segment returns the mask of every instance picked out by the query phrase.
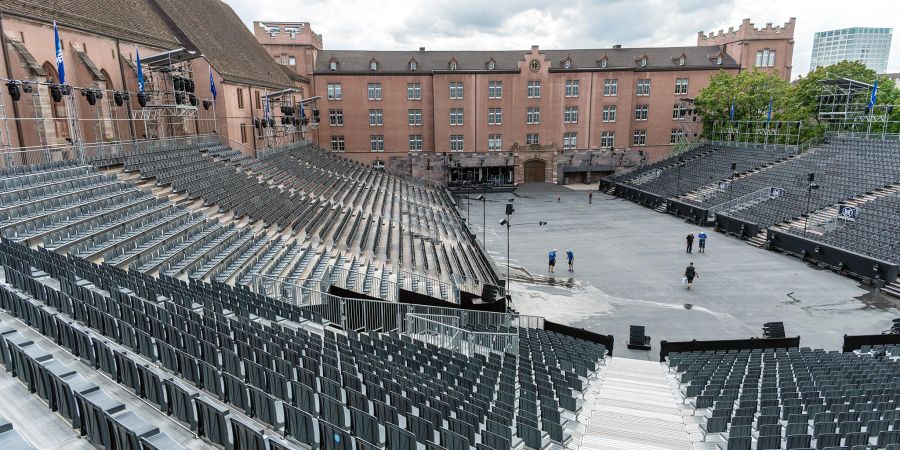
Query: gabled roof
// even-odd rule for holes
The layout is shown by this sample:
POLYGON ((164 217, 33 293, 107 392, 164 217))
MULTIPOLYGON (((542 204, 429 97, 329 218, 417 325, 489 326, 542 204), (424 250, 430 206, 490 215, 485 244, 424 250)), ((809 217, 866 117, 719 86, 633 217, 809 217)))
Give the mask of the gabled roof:
MULTIPOLYGON (((369 72, 368 62, 375 57, 378 61, 380 73, 409 73, 407 62, 414 57, 417 62, 417 72, 448 71, 448 62, 455 57, 458 72, 479 71, 489 71, 485 63, 491 59, 495 61, 495 71, 519 71, 519 61, 524 61, 530 52, 526 50, 516 51, 378 51, 356 50, 320 50, 315 69, 316 73, 330 72, 328 64, 333 59, 339 62, 336 73, 356 73, 369 72)), ((597 70, 598 62, 605 57, 608 62, 607 70, 667 70, 739 68, 738 64, 726 54, 720 66, 706 57, 712 53, 717 54, 723 50, 717 46, 701 47, 612 48, 600 49, 545 50, 539 51, 549 62, 551 70, 597 70), (646 67, 641 67, 636 63, 637 57, 645 55, 648 62, 646 67), (685 66, 679 66, 677 60, 683 53, 686 57, 685 66), (561 63, 568 58, 571 62, 571 68, 564 69, 561 63)))

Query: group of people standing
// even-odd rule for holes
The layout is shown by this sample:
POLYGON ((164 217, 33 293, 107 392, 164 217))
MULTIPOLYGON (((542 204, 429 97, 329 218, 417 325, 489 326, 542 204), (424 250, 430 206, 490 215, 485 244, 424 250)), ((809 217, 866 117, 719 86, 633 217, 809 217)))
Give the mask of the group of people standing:
MULTIPOLYGON (((698 277, 698 272, 694 266, 694 262, 690 262, 688 266, 686 267, 683 278, 683 284, 686 284, 687 289, 691 289, 693 280, 698 277)), ((704 231, 700 231, 695 238, 698 240, 699 253, 705 253, 706 245, 707 235, 704 231)), ((692 253, 695 237, 693 233, 689 233, 686 237, 686 253, 692 253)))
MULTIPOLYGON (((548 273, 555 273, 555 269, 557 254, 557 250, 553 249, 548 253, 549 262, 548 273)), ((568 272, 574 272, 574 252, 568 248, 565 253, 568 265, 568 272)))

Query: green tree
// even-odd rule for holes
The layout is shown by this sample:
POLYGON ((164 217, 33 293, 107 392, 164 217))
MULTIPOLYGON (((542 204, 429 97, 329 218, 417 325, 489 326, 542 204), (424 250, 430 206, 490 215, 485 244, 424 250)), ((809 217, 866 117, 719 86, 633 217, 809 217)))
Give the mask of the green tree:
POLYGON ((709 85, 702 89, 695 100, 695 111, 702 119, 705 137, 711 138, 715 128, 731 122, 730 111, 732 104, 734 105, 734 122, 766 120, 770 101, 772 102, 772 121, 799 120, 794 111, 794 99, 791 95, 792 86, 776 74, 772 74, 757 70, 752 70, 734 75, 721 71, 710 79, 709 85))

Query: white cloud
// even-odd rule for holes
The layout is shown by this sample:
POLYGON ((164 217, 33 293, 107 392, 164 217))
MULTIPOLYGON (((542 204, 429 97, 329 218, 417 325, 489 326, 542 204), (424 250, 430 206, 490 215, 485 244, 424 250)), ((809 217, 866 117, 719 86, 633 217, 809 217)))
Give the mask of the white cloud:
MULTIPOLYGON (((782 24, 792 17, 797 17, 792 71, 796 75, 808 72, 813 35, 816 31, 857 26, 890 27, 900 23, 900 10, 894 0, 862 1, 851 4, 830 0, 725 0, 714 2, 703 0, 506 0, 337 0, 310 0, 299 2, 276 0, 226 0, 249 26, 255 20, 308 21, 316 32, 323 34, 326 49, 410 50, 423 46, 435 50, 468 49, 526 49, 535 44, 547 49, 608 47, 614 44, 629 46, 664 46, 695 45, 697 31, 711 32, 738 26, 748 16, 759 28, 767 23, 782 24)), ((887 71, 900 73, 900 43, 892 45, 887 71)))

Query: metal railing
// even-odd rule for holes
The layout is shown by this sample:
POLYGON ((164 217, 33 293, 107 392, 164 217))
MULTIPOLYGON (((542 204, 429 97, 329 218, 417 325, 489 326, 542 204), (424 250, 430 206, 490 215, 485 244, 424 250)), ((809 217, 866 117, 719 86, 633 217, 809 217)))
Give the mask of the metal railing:
POLYGON ((717 205, 708 208, 707 218, 714 219, 716 214, 736 209, 741 206, 753 202, 756 204, 774 197, 772 195, 773 190, 780 188, 767 187, 741 196, 717 205))
POLYGON ((404 318, 408 314, 422 314, 458 317, 460 327, 481 330, 495 330, 503 328, 544 328, 544 318, 537 316, 472 310, 457 308, 408 304, 387 301, 347 298, 334 295, 321 288, 325 286, 307 287, 297 282, 285 283, 275 278, 252 273, 251 291, 309 309, 321 315, 324 321, 344 329, 390 332, 402 330, 404 318))
POLYGON ((406 314, 404 334, 412 338, 437 346, 450 349, 470 357, 476 354, 488 355, 492 353, 505 353, 518 354, 519 337, 517 333, 476 331, 460 328, 458 317, 436 315, 406 314))
POLYGON ((411 272, 400 270, 397 275, 397 284, 398 288, 434 297, 438 297, 450 302, 458 304, 461 302, 460 288, 455 284, 411 272), (429 295, 427 286, 430 282, 433 292, 429 295), (447 292, 447 297, 442 296, 442 292, 447 292))

